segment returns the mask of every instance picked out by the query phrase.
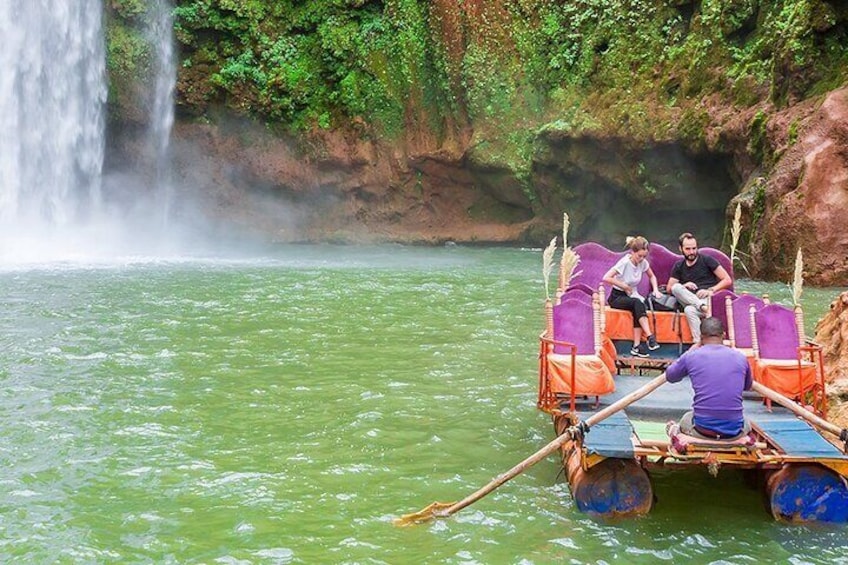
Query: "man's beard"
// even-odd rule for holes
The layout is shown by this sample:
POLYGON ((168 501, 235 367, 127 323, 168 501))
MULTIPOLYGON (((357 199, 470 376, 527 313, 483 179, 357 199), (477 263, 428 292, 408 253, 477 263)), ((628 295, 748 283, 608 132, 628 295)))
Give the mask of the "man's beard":
POLYGON ((684 256, 687 261, 690 262, 694 262, 699 254, 697 252, 693 252, 695 253, 688 254, 684 256))

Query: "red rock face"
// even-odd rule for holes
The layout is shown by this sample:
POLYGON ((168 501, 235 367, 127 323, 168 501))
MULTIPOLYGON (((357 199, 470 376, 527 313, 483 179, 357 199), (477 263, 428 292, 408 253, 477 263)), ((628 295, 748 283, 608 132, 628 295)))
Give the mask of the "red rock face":
MULTIPOLYGON (((767 184, 766 203, 761 240, 753 243, 753 249, 757 257, 755 277, 789 279, 794 264, 793 259, 799 245, 803 249, 805 281, 818 285, 844 285, 848 280, 848 230, 846 226, 845 214, 848 209, 848 89, 841 89, 828 95, 821 106, 800 124, 798 142, 787 149, 778 162, 767 184)), ((782 123, 793 122, 784 118, 782 123)))
MULTIPOLYGON (((496 136, 474 131, 468 123, 448 123, 440 135, 428 128, 424 119, 410 113, 401 139, 386 141, 372 135, 367 124, 354 122, 345 130, 320 130, 294 139, 275 135, 260 126, 224 116, 216 125, 180 122, 174 132, 175 164, 186 188, 209 214, 281 241, 320 241, 438 243, 446 241, 492 243, 544 243, 559 231, 562 211, 569 212, 577 238, 622 240, 625 234, 642 233, 657 241, 694 229, 709 245, 728 244, 721 216, 725 202, 738 192, 744 207, 742 256, 753 278, 790 281, 798 246, 804 250, 805 282, 812 285, 848 285, 848 233, 844 219, 848 204, 848 91, 846 87, 818 100, 807 100, 777 112, 766 104, 739 110, 716 96, 703 100, 708 117, 702 145, 694 148, 672 131, 661 144, 615 137, 601 129, 574 138, 569 131, 536 135, 530 171, 517 172, 494 153, 481 156, 479 148, 496 141, 496 136), (763 111, 767 115, 761 139, 755 142, 752 124, 763 111), (768 156, 761 165, 758 145, 768 156)), ((436 30, 459 49, 470 40, 468 23, 481 16, 482 3, 469 3, 466 11, 449 12, 436 30)), ((130 144, 120 150, 118 140, 110 147, 130 159, 140 151, 130 144)), ((726 210, 729 225, 736 202, 726 210)))
POLYGON ((323 131, 297 140, 278 137, 251 123, 231 126, 182 123, 175 132, 177 164, 186 185, 193 193, 193 202, 209 215, 280 242, 328 241, 358 243, 389 242, 438 244, 445 242, 508 243, 520 241, 528 227, 528 215, 508 218, 509 206, 488 195, 463 165, 464 139, 442 141, 441 146, 424 132, 410 134, 404 142, 388 145, 341 131, 323 131))
POLYGON ((848 292, 844 292, 830 305, 830 310, 818 323, 816 327, 815 341, 822 345, 826 372, 828 381, 848 381, 848 292))
POLYGON ((848 426, 848 292, 844 292, 831 304, 830 311, 817 323, 815 338, 816 342, 821 344, 823 349, 826 376, 828 381, 828 392, 831 403, 831 409, 828 415, 828 419, 841 426, 848 426))

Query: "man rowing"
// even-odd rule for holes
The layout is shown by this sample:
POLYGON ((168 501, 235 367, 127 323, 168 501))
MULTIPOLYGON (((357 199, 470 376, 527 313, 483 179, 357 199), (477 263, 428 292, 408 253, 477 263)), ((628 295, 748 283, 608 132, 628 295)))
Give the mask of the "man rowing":
POLYGON ((693 409, 686 413, 680 421, 680 429, 684 434, 710 439, 735 439, 750 431, 750 424, 743 414, 743 391, 751 389, 753 380, 749 364, 744 354, 723 344, 724 327, 721 319, 710 317, 701 322, 702 345, 688 351, 671 365, 666 372, 667 382, 676 383, 688 376, 694 390, 693 409))

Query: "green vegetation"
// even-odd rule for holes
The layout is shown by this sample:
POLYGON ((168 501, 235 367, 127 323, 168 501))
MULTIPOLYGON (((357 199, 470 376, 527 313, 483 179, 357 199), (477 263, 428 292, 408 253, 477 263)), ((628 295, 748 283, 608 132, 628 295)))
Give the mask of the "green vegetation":
MULTIPOLYGON (((305 2, 273 2, 218 0, 194 0, 180 3, 175 9, 176 36, 183 45, 184 67, 192 67, 195 58, 211 63, 212 73, 195 77, 213 88, 202 88, 232 107, 267 120, 287 124, 292 130, 338 127, 357 117, 375 124, 380 131, 391 134, 400 132, 410 104, 426 108, 436 116, 455 107, 445 87, 447 79, 439 70, 436 46, 429 38, 426 5, 407 0, 383 2, 362 0, 305 2)), ((438 121, 427 126, 440 126, 438 121)))
POLYGON ((754 188, 754 195, 751 213, 752 215, 751 226, 758 226, 760 219, 765 215, 766 199, 766 193, 765 180, 762 178, 758 178, 754 188))
POLYGON ((750 127, 748 150, 755 157, 758 162, 764 163, 770 160, 770 156, 766 134, 766 129, 768 121, 768 114, 762 110, 758 110, 751 122, 750 127))
POLYGON ((150 64, 150 49, 147 41, 139 31, 131 27, 117 26, 112 26, 108 29, 107 42, 108 54, 107 58, 109 74, 125 80, 130 80, 145 74, 150 64))
MULTIPOLYGON (((176 0, 175 32, 182 52, 180 103, 196 114, 204 114, 207 105, 225 105, 234 110, 294 131, 364 124, 368 134, 398 136, 410 129, 426 129, 441 136, 470 122, 481 139, 488 140, 492 159, 503 159, 518 171, 529 168, 532 134, 547 124, 577 132, 590 129, 647 140, 677 138, 697 145, 703 138, 703 98, 717 94, 726 102, 747 107, 767 102, 782 104, 828 90, 848 80, 848 11, 824 0, 572 0, 460 0, 433 2, 421 0, 176 0)), ((132 31, 144 10, 142 0, 112 0, 109 37, 110 70, 132 74, 145 51, 132 31)))
POLYGON ((790 146, 794 145, 797 142, 799 133, 799 121, 796 119, 791 122, 788 129, 787 136, 787 144, 790 146))

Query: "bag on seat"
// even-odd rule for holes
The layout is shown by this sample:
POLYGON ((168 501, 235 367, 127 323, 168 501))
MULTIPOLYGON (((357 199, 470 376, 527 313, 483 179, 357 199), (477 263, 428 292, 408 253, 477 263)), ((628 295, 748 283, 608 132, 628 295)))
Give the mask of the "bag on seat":
POLYGON ((660 289, 663 294, 658 298, 651 293, 647 298, 647 305, 650 310, 661 312, 669 312, 677 310, 677 301, 675 297, 666 293, 664 289, 660 289))

